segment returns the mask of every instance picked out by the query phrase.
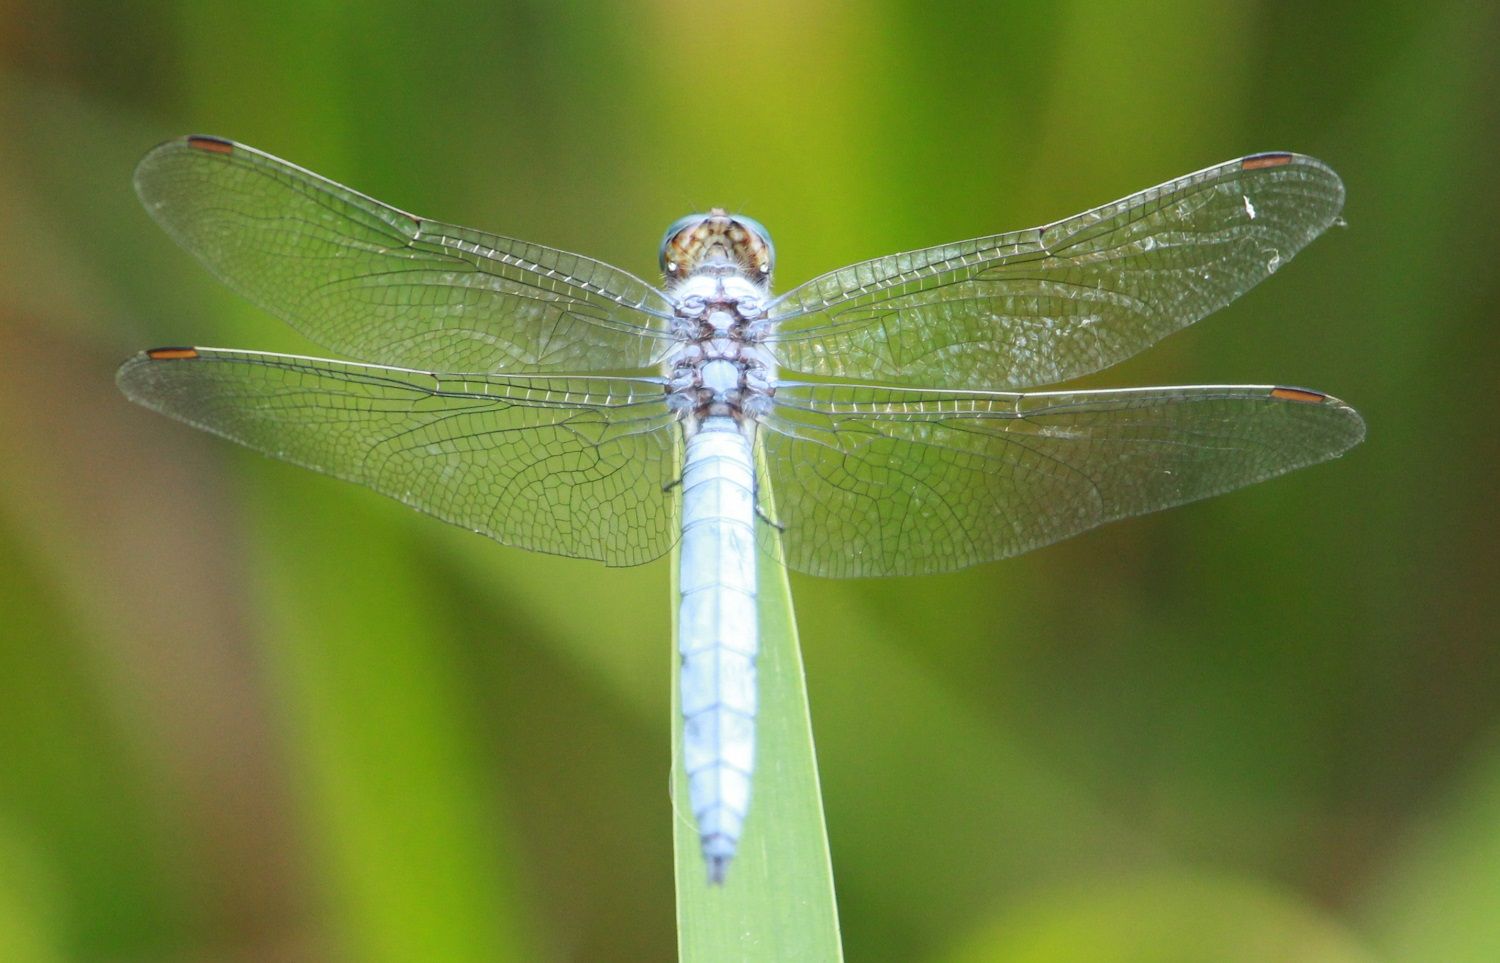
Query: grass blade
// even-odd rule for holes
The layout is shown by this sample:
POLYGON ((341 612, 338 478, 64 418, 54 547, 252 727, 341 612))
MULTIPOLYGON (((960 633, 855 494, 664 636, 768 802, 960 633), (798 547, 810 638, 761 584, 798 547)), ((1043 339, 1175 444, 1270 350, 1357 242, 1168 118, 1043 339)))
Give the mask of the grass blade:
MULTIPOLYGON (((759 705, 756 762, 750 810, 738 853, 722 886, 709 886, 693 817, 687 806, 687 782, 679 760, 683 724, 677 694, 676 619, 674 614, 673 731, 674 840, 679 957, 681 961, 772 960, 841 961, 842 955, 832 875, 803 671, 787 571, 763 552, 759 558, 760 652, 758 662, 759 705)), ((676 612, 677 560, 673 555, 673 608, 676 612)))

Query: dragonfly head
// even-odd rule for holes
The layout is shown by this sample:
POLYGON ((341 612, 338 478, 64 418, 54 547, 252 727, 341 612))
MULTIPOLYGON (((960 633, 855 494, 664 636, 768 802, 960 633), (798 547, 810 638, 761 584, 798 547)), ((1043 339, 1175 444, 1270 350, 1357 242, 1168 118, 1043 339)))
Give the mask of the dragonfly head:
POLYGON ((695 273, 705 271, 725 275, 738 274, 760 287, 768 287, 774 265, 774 248, 768 233, 760 223, 742 215, 731 215, 715 207, 705 214, 695 214, 679 219, 666 232, 660 250, 661 269, 669 287, 695 273))

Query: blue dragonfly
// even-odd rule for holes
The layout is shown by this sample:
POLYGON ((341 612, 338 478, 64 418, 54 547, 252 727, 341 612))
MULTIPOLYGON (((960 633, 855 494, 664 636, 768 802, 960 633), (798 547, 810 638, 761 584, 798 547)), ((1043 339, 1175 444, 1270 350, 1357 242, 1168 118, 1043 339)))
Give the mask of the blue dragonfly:
POLYGON ((1321 391, 1281 386, 1204 385, 1096 390, 1033 390, 1109 367, 1229 303, 1273 273, 1339 218, 1344 186, 1324 163, 1292 152, 1261 153, 1210 167, 1049 225, 884 256, 838 269, 773 296, 774 245, 762 224, 718 209, 677 220, 662 239, 658 284, 578 254, 412 215, 248 146, 196 135, 161 144, 139 163, 135 187, 151 216, 226 284, 347 361, 203 347, 157 347, 125 361, 116 380, 130 400, 254 449, 364 486, 508 545, 624 566, 653 561, 679 546, 682 753, 709 880, 723 881, 749 814, 756 739, 757 565, 764 556, 811 575, 849 577, 942 573, 1028 551, 1103 524, 1218 494, 1337 456, 1363 439, 1364 423, 1353 409, 1321 391))

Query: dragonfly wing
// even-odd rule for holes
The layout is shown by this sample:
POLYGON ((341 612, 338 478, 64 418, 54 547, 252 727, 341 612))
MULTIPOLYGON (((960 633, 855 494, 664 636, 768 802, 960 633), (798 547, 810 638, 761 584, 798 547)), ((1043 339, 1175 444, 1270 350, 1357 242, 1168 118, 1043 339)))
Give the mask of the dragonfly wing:
POLYGON ((130 400, 270 455, 366 486, 444 520, 522 548, 625 565, 648 562, 668 551, 678 533, 675 500, 665 491, 679 476, 679 429, 663 402, 662 384, 648 379, 453 375, 263 353, 197 348, 144 351, 119 369, 117 381, 130 400))
POLYGON ((1343 184, 1331 169, 1311 157, 1280 152, 1246 157, 1191 174, 1051 225, 888 256, 846 267, 805 283, 774 301, 769 312, 779 325, 768 342, 781 364, 800 372, 912 386, 938 385, 966 389, 1011 389, 1058 382, 1115 364, 1229 303, 1274 272, 1336 220, 1343 203, 1343 184))
POLYGON ((634 369, 654 365, 667 345, 666 320, 671 310, 661 292, 627 272, 582 256, 411 215, 255 149, 215 138, 189 137, 164 143, 144 157, 135 174, 136 189, 148 211, 173 237, 233 289, 278 316, 313 341, 335 352, 374 363, 469 372, 582 372, 634 369))
POLYGON ((770 480, 785 562, 796 570, 824 576, 914 575, 950 571, 1046 545, 1112 520, 1138 515, 1221 493, 1338 455, 1363 439, 1364 423, 1353 409, 1331 397, 1299 388, 1207 386, 1034 393, 937 392, 857 386, 791 385, 782 387, 760 433, 763 463, 770 480))

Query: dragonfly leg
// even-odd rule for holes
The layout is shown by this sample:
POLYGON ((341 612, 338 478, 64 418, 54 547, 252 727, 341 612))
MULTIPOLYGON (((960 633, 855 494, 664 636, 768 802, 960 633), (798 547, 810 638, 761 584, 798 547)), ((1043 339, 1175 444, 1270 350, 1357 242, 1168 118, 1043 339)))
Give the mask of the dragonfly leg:
POLYGON ((786 532, 786 526, 773 519, 763 508, 758 502, 755 506, 755 512, 756 516, 782 533, 786 532))

